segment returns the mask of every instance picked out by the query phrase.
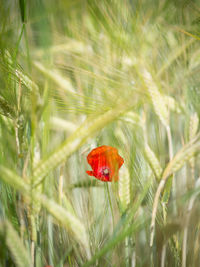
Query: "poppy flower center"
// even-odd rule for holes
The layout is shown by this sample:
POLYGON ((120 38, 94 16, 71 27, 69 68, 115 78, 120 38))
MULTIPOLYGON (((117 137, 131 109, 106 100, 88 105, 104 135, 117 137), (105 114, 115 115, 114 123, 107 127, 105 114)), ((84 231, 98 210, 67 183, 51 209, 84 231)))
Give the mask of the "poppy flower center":
POLYGON ((110 169, 106 167, 102 169, 102 172, 104 176, 109 177, 110 170, 108 170, 110 169))

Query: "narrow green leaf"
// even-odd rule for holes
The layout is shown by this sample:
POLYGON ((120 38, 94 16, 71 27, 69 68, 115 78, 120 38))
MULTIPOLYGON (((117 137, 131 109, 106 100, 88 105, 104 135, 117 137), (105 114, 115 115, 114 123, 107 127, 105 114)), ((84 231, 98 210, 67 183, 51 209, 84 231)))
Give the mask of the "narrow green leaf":
POLYGON ((23 24, 25 21, 25 0, 19 0, 20 10, 21 17, 23 24))

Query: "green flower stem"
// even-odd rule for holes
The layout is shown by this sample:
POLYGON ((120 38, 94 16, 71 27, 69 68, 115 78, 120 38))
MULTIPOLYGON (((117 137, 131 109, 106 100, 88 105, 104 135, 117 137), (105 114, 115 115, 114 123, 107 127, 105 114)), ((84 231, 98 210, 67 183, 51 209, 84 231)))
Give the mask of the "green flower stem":
POLYGON ((110 194, 108 183, 106 183, 106 189, 108 197, 108 199, 111 211, 112 218, 113 230, 114 228, 114 215, 112 205, 110 194))

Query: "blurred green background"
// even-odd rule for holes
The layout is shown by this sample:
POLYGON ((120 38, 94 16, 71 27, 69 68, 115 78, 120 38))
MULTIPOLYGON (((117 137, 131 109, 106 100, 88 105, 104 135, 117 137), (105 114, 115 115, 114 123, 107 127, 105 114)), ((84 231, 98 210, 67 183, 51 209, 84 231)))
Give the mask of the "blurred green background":
POLYGON ((41 266, 50 265, 55 267, 74 266, 199 266, 200 257, 199 204, 200 139, 199 128, 200 104, 200 5, 199 1, 176 0, 100 0, 48 1, 4 0, 0 3, 0 218, 0 266, 41 266), (94 148, 103 145, 115 146, 125 162, 119 173, 119 181, 115 183, 104 183, 86 174, 86 170, 90 169, 86 159, 89 152, 94 148))

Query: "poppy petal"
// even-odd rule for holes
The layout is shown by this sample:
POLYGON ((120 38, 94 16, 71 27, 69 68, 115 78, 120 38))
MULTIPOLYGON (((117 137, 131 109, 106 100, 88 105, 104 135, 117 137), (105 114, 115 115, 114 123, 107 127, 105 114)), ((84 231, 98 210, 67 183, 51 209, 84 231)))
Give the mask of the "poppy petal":
POLYGON ((119 168, 123 165, 124 161, 122 157, 119 156, 118 158, 119 168))
POLYGON ((91 176, 95 176, 94 175, 93 171, 86 171, 87 174, 91 176))
POLYGON ((87 159, 88 163, 91 165, 95 160, 99 160, 99 158, 106 157, 111 157, 111 155, 114 156, 118 154, 117 149, 109 146, 101 146, 99 147, 98 147, 94 149, 88 154, 87 159))
POLYGON ((87 171, 86 173, 91 176, 93 176, 98 179, 105 182, 118 181, 118 173, 119 169, 122 165, 124 162, 123 158, 118 154, 118 150, 116 148, 109 146, 104 146, 101 146, 94 149, 88 154, 87 159, 87 160, 93 171, 87 171))

